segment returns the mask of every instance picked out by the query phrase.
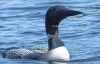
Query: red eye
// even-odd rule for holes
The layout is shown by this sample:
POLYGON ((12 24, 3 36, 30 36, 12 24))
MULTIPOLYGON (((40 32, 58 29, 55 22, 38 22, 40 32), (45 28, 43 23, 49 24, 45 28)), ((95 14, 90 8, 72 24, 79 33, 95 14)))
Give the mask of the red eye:
POLYGON ((55 12, 59 12, 59 9, 56 9, 55 12))

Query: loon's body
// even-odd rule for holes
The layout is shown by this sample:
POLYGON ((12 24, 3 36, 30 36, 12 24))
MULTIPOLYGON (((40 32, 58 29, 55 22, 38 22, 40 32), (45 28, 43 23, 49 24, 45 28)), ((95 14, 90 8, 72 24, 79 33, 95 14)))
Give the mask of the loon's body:
POLYGON ((43 47, 39 49, 40 48, 29 50, 31 49, 26 49, 12 48, 9 49, 5 52, 3 52, 3 57, 5 57, 13 59, 17 59, 21 58, 28 59, 38 60, 42 60, 46 61, 51 60, 66 61, 70 59, 70 56, 67 49, 66 48, 64 44, 61 40, 59 36, 58 27, 58 26, 62 19, 63 20, 65 18, 70 17, 68 16, 72 16, 83 13, 78 11, 72 10, 68 10, 66 7, 62 6, 52 6, 51 9, 50 7, 46 13, 45 20, 46 33, 48 38, 48 48, 43 47))
POLYGON ((48 51, 48 48, 47 47, 33 48, 28 49, 20 48, 13 47, 6 49, 2 52, 3 56, 3 58, 7 57, 5 58, 16 59, 21 59, 19 58, 27 59, 40 60, 38 59, 42 56, 41 55, 48 51))

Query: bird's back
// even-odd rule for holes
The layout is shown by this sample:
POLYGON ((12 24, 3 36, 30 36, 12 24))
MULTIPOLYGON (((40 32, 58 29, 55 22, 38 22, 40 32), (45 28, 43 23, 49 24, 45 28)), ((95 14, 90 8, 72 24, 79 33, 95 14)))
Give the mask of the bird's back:
POLYGON ((12 59, 19 59, 23 58, 24 59, 28 59, 39 60, 42 54, 46 53, 48 50, 48 48, 47 47, 33 48, 27 49, 21 48, 23 49, 18 48, 12 47, 13 48, 1 49, 1 52, 3 56, 4 57, 12 59))

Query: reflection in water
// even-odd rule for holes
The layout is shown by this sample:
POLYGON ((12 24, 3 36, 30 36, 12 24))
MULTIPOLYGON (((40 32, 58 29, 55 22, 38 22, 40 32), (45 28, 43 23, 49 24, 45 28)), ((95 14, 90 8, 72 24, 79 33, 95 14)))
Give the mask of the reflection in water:
POLYGON ((49 61, 48 64, 68 64, 66 62, 54 61, 49 61))

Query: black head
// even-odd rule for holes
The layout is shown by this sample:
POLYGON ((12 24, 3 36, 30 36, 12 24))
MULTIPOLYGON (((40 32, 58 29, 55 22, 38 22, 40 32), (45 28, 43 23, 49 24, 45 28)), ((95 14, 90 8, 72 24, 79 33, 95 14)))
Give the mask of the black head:
POLYGON ((83 13, 78 11, 72 10, 70 10, 63 6, 51 6, 53 7, 49 8, 46 14, 46 22, 53 25, 58 25, 59 24, 61 20, 67 17, 72 16, 83 13))
POLYGON ((60 21, 67 17, 72 16, 83 13, 78 11, 72 10, 68 10, 66 7, 62 6, 52 6, 54 7, 49 8, 46 14, 45 23, 46 28, 46 32, 48 36, 48 38, 49 50, 62 46, 64 46, 64 45, 60 39, 59 36, 58 30, 58 26, 60 22, 60 21))

